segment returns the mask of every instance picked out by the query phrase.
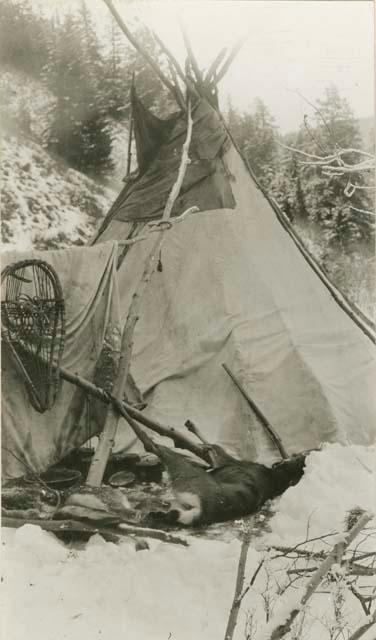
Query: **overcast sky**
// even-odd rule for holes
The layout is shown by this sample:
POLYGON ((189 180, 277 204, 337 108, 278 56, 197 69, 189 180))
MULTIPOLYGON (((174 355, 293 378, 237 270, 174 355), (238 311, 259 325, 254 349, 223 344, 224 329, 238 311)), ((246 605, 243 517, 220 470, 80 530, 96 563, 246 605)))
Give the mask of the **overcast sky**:
MULTIPOLYGON (((249 107, 255 97, 259 97, 266 103, 282 131, 297 129, 305 114, 311 110, 296 91, 312 102, 321 97, 325 87, 333 82, 348 100, 357 117, 371 116, 374 112, 374 35, 373 2, 369 0, 247 0, 192 0, 188 2, 164 0, 136 0, 112 0, 126 21, 140 20, 153 27, 179 59, 183 60, 184 50, 177 20, 177 13, 182 17, 200 64, 206 68, 224 45, 232 46, 240 36, 248 32, 248 39, 220 86, 221 105, 226 106, 227 95, 231 95, 232 103, 241 109, 249 107)), ((99 25, 103 24, 107 9, 102 0, 89 0, 88 4, 99 25)), ((43 4, 47 3, 52 6, 67 4, 66 0, 44 0, 43 4)))

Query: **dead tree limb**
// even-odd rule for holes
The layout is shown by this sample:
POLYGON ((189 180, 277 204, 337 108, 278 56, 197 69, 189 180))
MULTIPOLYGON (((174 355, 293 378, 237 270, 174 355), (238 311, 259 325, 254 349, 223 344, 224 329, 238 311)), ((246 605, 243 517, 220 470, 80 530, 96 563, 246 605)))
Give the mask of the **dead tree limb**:
MULTIPOLYGON (((173 427, 164 425, 148 417, 134 407, 124 402, 120 403, 131 416, 136 421, 162 436, 172 439, 176 447, 187 450, 206 462, 210 464, 210 458, 207 452, 207 448, 201 446, 183 432, 173 427)), ((84 391, 106 404, 112 403, 113 399, 108 392, 79 375, 63 367, 59 367, 59 373, 62 379, 80 388, 84 391)))
POLYGON ((371 519, 373 516, 365 512, 345 536, 344 534, 343 540, 334 545, 332 550, 318 568, 306 586, 298 607, 291 610, 285 622, 281 625, 279 625, 272 630, 269 636, 270 640, 279 640, 285 636, 290 630, 293 622, 300 612, 303 607, 305 606, 329 571, 334 563, 340 563, 342 557, 346 549, 371 519))
POLYGON ((127 536, 139 536, 153 538, 165 542, 189 546, 186 539, 166 532, 161 530, 135 526, 121 523, 115 527, 93 525, 74 520, 51 520, 27 519, 8 517, 2 517, 2 527, 19 528, 26 524, 30 524, 38 526, 44 530, 56 533, 85 533, 93 535, 97 533, 104 537, 107 541, 116 542, 121 538, 127 536))
MULTIPOLYGON (((206 462, 210 464, 210 457, 206 448, 199 445, 192 439, 184 433, 173 427, 164 425, 146 416, 140 411, 125 402, 119 403, 132 418, 160 435, 172 439, 176 447, 187 450, 206 462)), ((90 394, 107 404, 113 403, 113 398, 105 391, 91 382, 72 372, 64 368, 60 368, 60 374, 63 379, 83 389, 85 392, 90 394)), ((118 401, 115 406, 119 406, 118 401)))

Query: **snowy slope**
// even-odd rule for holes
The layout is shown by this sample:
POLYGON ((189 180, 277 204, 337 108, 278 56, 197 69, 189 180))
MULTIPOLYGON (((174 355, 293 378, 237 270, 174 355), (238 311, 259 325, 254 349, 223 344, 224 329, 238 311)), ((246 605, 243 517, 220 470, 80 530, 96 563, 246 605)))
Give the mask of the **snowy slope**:
MULTIPOLYGON (((17 530, 3 529, 3 567, 4 637, 8 640, 113 640, 118 637, 136 640, 219 640, 225 637, 225 630, 234 593, 240 546, 239 540, 225 541, 204 539, 203 535, 189 538, 190 546, 186 548, 150 540, 150 549, 136 552, 131 537, 118 545, 106 542, 97 534, 82 548, 65 546, 52 535, 32 525, 26 525, 17 530)), ((300 599, 312 573, 311 567, 319 567, 322 560, 320 555, 304 556, 294 560, 270 546, 284 545, 288 548, 300 543, 300 550, 308 549, 310 553, 327 554, 345 529, 345 521, 348 510, 357 507, 372 511, 375 505, 375 449, 333 444, 309 455, 306 474, 298 485, 287 490, 279 500, 274 501, 275 516, 269 522, 271 532, 251 541, 245 572, 245 586, 250 586, 241 603, 234 640, 270 640, 272 629, 300 599), (309 543, 304 540, 321 537, 309 543)), ((365 597, 376 590, 375 546, 376 522, 374 518, 352 543, 348 558, 364 556, 364 575, 351 574, 351 567, 337 564, 314 593, 286 640, 348 640, 350 634, 368 619, 351 587, 365 597)), ((375 640, 375 627, 362 636, 362 640, 375 640)), ((371 599, 372 611, 376 609, 376 603, 371 599)))
POLYGON ((126 126, 116 122, 112 122, 113 148, 112 158, 114 169, 105 186, 81 173, 70 168, 57 158, 53 158, 44 147, 44 139, 49 126, 55 99, 42 82, 13 69, 1 69, 0 80, 0 113, 3 137, 1 148, 2 178, 1 188, 2 242, 5 249, 26 249, 32 246, 38 249, 63 247, 75 244, 85 244, 98 226, 123 185, 121 181, 126 172, 128 137, 126 126))
POLYGON ((65 247, 74 244, 85 244, 93 234, 115 197, 115 192, 96 183, 86 176, 53 159, 39 144, 30 138, 11 135, 3 139, 2 148, 2 190, 1 199, 2 221, 2 241, 5 249, 26 249, 33 246, 38 249, 65 247))

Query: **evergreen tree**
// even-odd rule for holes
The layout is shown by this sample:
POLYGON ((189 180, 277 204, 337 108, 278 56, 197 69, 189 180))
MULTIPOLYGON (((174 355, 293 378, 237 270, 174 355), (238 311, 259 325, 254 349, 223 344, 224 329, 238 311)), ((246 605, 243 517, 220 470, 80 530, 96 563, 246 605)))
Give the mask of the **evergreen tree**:
POLYGON ((274 121, 265 104, 258 97, 254 102, 252 112, 240 112, 233 107, 231 101, 228 102, 226 117, 227 124, 234 138, 255 174, 263 183, 273 163, 276 152, 276 127, 274 121))
POLYGON ((109 52, 104 62, 105 68, 105 86, 107 111, 110 116, 117 120, 122 120, 126 117, 129 106, 129 94, 130 90, 129 77, 129 73, 126 67, 126 48, 124 42, 124 36, 114 20, 111 16, 107 33, 107 37, 110 44, 109 52))
MULTIPOLYGON (((130 91, 133 75, 138 95, 146 107, 150 109, 162 118, 168 116, 171 112, 176 111, 176 104, 150 66, 134 47, 127 45, 123 34, 112 18, 107 31, 110 45, 105 60, 105 87, 107 110, 108 114, 117 120, 127 120, 129 116, 130 104, 130 91)), ((162 68, 166 64, 159 48, 148 29, 139 27, 134 33, 135 37, 142 47, 156 62, 162 68)))
MULTIPOLYGON (((126 83, 129 88, 131 85, 133 73, 134 74, 137 93, 146 107, 154 111, 160 117, 164 117, 177 110, 176 102, 171 98, 170 94, 157 76, 155 72, 140 54, 132 47, 126 47, 125 53, 126 59, 126 83)), ((142 47, 153 59, 156 63, 168 76, 169 72, 165 69, 166 63, 160 49, 152 37, 149 30, 144 27, 140 27, 135 33, 135 37, 142 47)))
POLYGON ((62 25, 55 25, 55 34, 51 39, 48 60, 44 70, 47 84, 57 98, 52 116, 52 123, 48 133, 47 147, 62 157, 74 168, 91 173, 110 170, 111 138, 106 117, 104 69, 97 40, 85 3, 82 3, 80 15, 67 14, 62 25))
POLYGON ((46 39, 49 26, 48 20, 36 13, 31 4, 30 0, 1 0, 0 5, 0 64, 8 65, 18 70, 23 71, 39 79, 47 51, 46 39))
MULTIPOLYGON (((373 238, 372 228, 368 218, 358 213, 356 209, 372 209, 367 191, 362 189, 356 190, 350 198, 346 196, 346 186, 350 176, 361 187, 365 185, 365 178, 360 175, 328 176, 318 167, 307 165, 301 170, 301 180, 305 207, 311 221, 320 224, 329 246, 337 247, 347 251, 355 251, 360 243, 371 246, 373 238)), ((317 101, 317 109, 313 128, 306 126, 299 134, 297 142, 298 148, 317 156, 331 155, 340 149, 360 149, 362 144, 358 126, 347 101, 340 96, 336 87, 331 86, 325 90, 324 98, 317 101)), ((349 153, 345 159, 350 163, 355 160, 354 154, 349 153)))

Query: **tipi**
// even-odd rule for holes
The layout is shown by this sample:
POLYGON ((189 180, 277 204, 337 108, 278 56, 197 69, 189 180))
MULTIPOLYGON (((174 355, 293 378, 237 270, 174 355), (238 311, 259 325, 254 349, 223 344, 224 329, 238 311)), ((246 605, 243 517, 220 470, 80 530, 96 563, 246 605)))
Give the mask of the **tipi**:
MULTIPOLYGON (((259 186, 228 132, 216 105, 212 87, 196 83, 193 99, 193 130, 189 153, 191 159, 173 215, 178 215, 194 204, 201 211, 166 232, 159 265, 145 294, 136 330, 131 372, 148 405, 146 412, 160 421, 182 426, 188 417, 196 422, 209 441, 218 443, 241 458, 264 459, 271 453, 270 443, 249 407, 221 366, 226 362, 278 432, 289 453, 317 446, 326 441, 366 444, 374 442, 376 431, 376 408, 374 396, 376 380, 376 355, 373 326, 338 291, 308 253, 284 216, 259 186)), ((129 179, 111 208, 93 243, 116 239, 121 243, 140 232, 148 221, 159 218, 177 173, 187 127, 184 111, 164 121, 158 120, 133 94, 133 113, 139 172, 129 179)), ((118 273, 122 315, 126 317, 153 238, 121 249, 118 263, 118 273)))
MULTIPOLYGON (((268 461, 277 453, 249 406, 221 365, 226 363, 278 433, 288 454, 333 441, 369 444, 375 441, 376 425, 375 385, 376 381, 376 356, 374 328, 337 290, 308 253, 275 203, 268 199, 239 152, 219 113, 214 82, 228 68, 232 55, 225 61, 219 55, 204 80, 189 51, 191 71, 185 77, 174 59, 170 62, 186 85, 189 109, 176 82, 168 85, 182 110, 163 121, 147 110, 133 91, 132 99, 138 170, 127 177, 125 186, 111 208, 90 247, 53 251, 47 255, 7 256, 7 264, 30 258, 49 262, 58 272, 66 305, 65 345, 61 366, 103 387, 106 345, 117 345, 155 239, 147 223, 160 219, 181 166, 182 149, 189 138, 189 164, 172 211, 175 218, 194 205, 200 211, 165 231, 157 268, 142 295, 131 360, 132 394, 138 396, 133 380, 147 403, 145 415, 178 428, 189 418, 196 423, 209 442, 220 444, 230 453, 244 459, 268 461), (148 236, 141 242, 134 242, 140 234, 148 236)), ((86 394, 65 382, 54 407, 42 415, 31 408, 20 374, 5 349, 3 356, 3 470, 5 477, 23 476, 26 467, 38 472, 57 462, 109 423, 101 401, 95 405, 84 425, 86 394)), ((123 421, 123 446, 131 448, 135 437, 123 421)))

